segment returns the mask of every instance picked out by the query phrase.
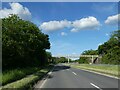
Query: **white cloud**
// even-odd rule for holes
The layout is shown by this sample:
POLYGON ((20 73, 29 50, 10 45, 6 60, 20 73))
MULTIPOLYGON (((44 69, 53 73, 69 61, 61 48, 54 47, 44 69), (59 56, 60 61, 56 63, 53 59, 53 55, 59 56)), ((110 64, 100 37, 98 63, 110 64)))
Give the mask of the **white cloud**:
POLYGON ((0 18, 5 18, 9 16, 11 14, 16 14, 22 19, 26 20, 30 20, 31 18, 31 14, 28 8, 22 6, 21 4, 17 3, 9 3, 10 7, 10 9, 5 8, 1 10, 0 11, 0 18))
POLYGON ((88 16, 90 17, 79 19, 81 20, 70 21, 64 20, 58 21, 54 21, 44 22, 41 24, 39 28, 43 30, 48 32, 52 31, 63 30, 61 29, 72 27, 71 32, 78 32, 80 30, 93 30, 98 29, 98 28, 100 25, 99 21, 94 17, 92 16, 88 16))
POLYGON ((58 30, 63 29, 66 27, 70 27, 71 26, 71 22, 66 20, 62 20, 60 21, 53 21, 45 22, 40 25, 40 29, 47 31, 47 32, 54 31, 58 30))
POLYGON ((78 32, 79 30, 75 28, 73 28, 72 27, 71 32, 78 32))
POLYGON ((120 22, 120 18, 117 17, 120 17, 120 14, 116 14, 118 15, 114 15, 107 17, 106 21, 105 19, 105 24, 112 25, 118 25, 118 22, 120 22))
POLYGON ((75 20, 73 23, 73 27, 76 28, 70 31, 72 31, 86 30, 91 30, 98 29, 98 28, 100 25, 99 21, 94 17, 92 16, 87 17, 89 18, 83 18, 79 20, 75 20), (75 29, 76 29, 77 30, 75 30, 75 29))
POLYGON ((109 34, 107 33, 104 35, 109 36, 109 34))
POLYGON ((61 31, 61 36, 66 36, 67 34, 68 33, 62 32, 61 31))

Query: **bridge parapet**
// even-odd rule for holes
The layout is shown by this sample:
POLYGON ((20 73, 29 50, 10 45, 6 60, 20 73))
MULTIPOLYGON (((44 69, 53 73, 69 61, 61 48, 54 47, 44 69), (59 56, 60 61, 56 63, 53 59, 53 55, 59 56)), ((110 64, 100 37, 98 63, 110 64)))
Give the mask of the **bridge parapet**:
POLYGON ((99 55, 80 55, 80 57, 99 57, 99 55))
POLYGON ((94 58, 97 58, 98 61, 101 57, 102 59, 102 56, 100 55, 55 55, 52 57, 60 57, 58 58, 62 57, 66 57, 68 60, 68 64, 69 62, 70 57, 71 58, 75 58, 86 57, 91 58, 91 63, 94 63, 94 58))
POLYGON ((101 57, 98 55, 55 55, 52 57, 64 57, 69 58, 67 57, 71 58, 75 58, 86 57, 101 57))

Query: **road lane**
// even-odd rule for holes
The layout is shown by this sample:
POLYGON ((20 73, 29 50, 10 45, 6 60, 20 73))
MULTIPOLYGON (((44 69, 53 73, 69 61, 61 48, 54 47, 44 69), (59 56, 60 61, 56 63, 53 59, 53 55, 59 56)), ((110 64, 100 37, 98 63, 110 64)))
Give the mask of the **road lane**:
POLYGON ((41 86, 40 82, 37 86, 37 88, 92 88, 96 88, 98 90, 102 90, 102 88, 118 88, 118 81, 119 80, 108 77, 93 73, 81 70, 80 69, 70 68, 68 66, 64 66, 64 65, 59 64, 55 66, 52 72, 45 81, 46 82, 42 82, 45 84, 42 84, 42 87, 41 86))
POLYGON ((71 70, 67 70, 67 67, 65 70, 63 66, 59 65, 60 66, 56 66, 54 69, 52 75, 51 73, 52 78, 48 78, 46 83, 44 84, 43 88, 81 88, 79 87, 84 88, 92 88, 94 87, 90 85, 88 81, 87 82, 81 79, 81 81, 79 81, 74 72, 73 74, 71 70))
POLYGON ((84 77, 90 81, 92 83, 94 83, 98 85, 102 88, 118 88, 118 79, 111 78, 103 75, 98 74, 90 72, 89 72, 82 70, 74 68, 71 68, 72 71, 76 72, 77 75, 79 75, 79 78, 83 78, 84 77))

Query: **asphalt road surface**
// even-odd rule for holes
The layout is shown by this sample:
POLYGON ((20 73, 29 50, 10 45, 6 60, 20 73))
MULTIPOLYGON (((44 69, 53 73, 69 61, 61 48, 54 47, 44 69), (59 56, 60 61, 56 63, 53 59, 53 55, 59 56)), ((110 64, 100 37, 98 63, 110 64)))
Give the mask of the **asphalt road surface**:
POLYGON ((93 72, 88 72, 83 70, 77 69, 62 65, 63 64, 59 64, 55 66, 52 71, 48 73, 48 76, 38 83, 37 84, 36 86, 35 84, 35 88, 90 88, 98 90, 102 90, 106 89, 111 90, 109 89, 115 90, 119 90, 118 87, 118 79, 113 78, 98 74, 92 73, 93 72), (116 88, 118 89, 115 89, 116 88))

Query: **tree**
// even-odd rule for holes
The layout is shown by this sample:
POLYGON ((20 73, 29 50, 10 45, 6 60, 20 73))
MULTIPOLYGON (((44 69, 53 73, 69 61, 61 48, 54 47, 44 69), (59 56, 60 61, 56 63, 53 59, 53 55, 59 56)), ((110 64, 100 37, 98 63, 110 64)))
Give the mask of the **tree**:
MULTIPOLYGON (((65 57, 52 57, 53 61, 56 63, 67 63, 68 61, 68 59, 65 57)), ((73 60, 69 59, 69 62, 71 62, 73 60)))
POLYGON ((119 58, 120 54, 120 30, 116 31, 114 31, 111 35, 110 39, 106 42, 98 47, 98 53, 102 55, 104 57, 102 59, 102 63, 109 64, 120 64, 120 56, 119 58))
POLYGON ((98 53, 98 51, 96 50, 91 50, 93 49, 89 50, 85 50, 82 54, 83 55, 97 55, 98 53))
MULTIPOLYGON (((87 50, 83 51, 82 55, 98 55, 98 50, 94 50, 90 49, 92 50, 87 50)), ((80 57, 78 61, 80 63, 84 63, 88 64, 89 63, 89 59, 91 58, 84 57, 80 57)))
POLYGON ((46 55, 48 62, 49 63, 53 63, 52 59, 52 55, 51 52, 46 52, 47 57, 46 55))
POLYGON ((112 48, 107 52, 108 53, 104 55, 102 59, 102 63, 109 64, 120 64, 120 56, 119 58, 120 54, 120 48, 117 46, 116 46, 112 48))
POLYGON ((3 61, 3 68, 18 67, 28 66, 39 65, 44 65, 44 64, 46 60, 45 54, 46 52, 45 50, 50 48, 49 38, 47 34, 42 33, 36 25, 29 21, 26 21, 21 19, 17 16, 16 15, 12 15, 7 18, 2 19, 2 49, 3 55, 2 53, 3 61))
POLYGON ((89 63, 89 62, 88 58, 84 57, 81 57, 78 61, 79 64, 84 64, 82 63, 87 64, 89 63))

